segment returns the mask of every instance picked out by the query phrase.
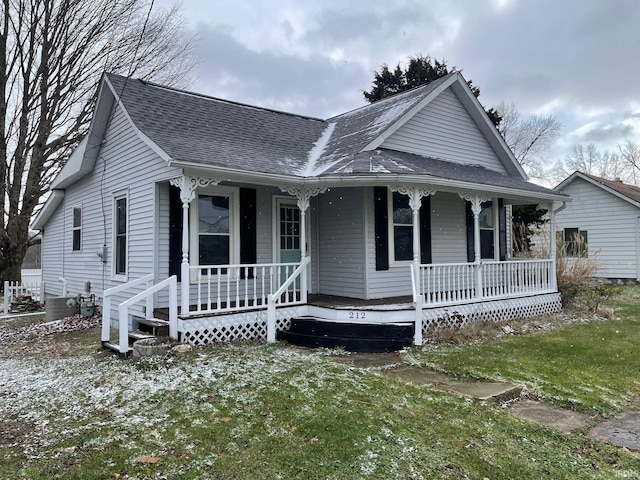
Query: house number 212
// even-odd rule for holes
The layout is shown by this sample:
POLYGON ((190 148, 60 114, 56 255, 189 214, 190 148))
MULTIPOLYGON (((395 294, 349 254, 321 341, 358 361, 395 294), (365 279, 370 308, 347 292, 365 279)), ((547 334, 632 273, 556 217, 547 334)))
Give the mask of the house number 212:
POLYGON ((365 312, 361 312, 357 311, 356 312, 352 311, 350 312, 349 313, 349 319, 365 319, 365 312))

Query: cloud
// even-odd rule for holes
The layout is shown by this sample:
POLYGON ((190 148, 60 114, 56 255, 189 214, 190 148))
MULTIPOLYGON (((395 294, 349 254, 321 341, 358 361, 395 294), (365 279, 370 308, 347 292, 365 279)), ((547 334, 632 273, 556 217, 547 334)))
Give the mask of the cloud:
POLYGON ((312 116, 325 117, 361 106, 364 102, 359 86, 369 83, 368 74, 359 64, 347 62, 334 62, 326 57, 316 54, 303 58, 283 53, 257 52, 238 42, 230 33, 217 30, 208 25, 198 24, 197 29, 201 62, 197 69, 199 91, 232 100, 312 116))
MULTIPOLYGON (((185 0, 185 10, 200 38, 201 63, 197 72, 199 79, 193 90, 243 102, 324 118, 363 105, 362 91, 370 87, 374 72, 383 64, 405 63, 410 55, 429 55, 462 69, 465 77, 481 88, 481 102, 488 107, 503 101, 515 102, 521 113, 552 113, 565 125, 565 134, 552 154, 571 147, 573 142, 603 142, 602 150, 628 138, 640 141, 640 125, 638 121, 638 83, 640 64, 636 59, 640 48, 640 11, 637 0, 618 0, 614 2, 574 0, 495 0, 488 2, 473 0, 373 0, 366 2, 345 2, 341 0, 248 0, 244 2, 185 0)), ((173 0, 156 0, 160 4, 173 0)))

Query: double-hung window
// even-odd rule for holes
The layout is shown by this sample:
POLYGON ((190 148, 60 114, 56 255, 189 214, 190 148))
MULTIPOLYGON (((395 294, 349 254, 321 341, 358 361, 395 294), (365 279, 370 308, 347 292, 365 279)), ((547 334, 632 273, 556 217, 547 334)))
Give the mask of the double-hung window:
POLYGON ((72 221, 72 251, 80 251, 82 246, 82 207, 78 206, 73 208, 72 221))
POLYGON ((409 204, 409 197, 394 191, 390 199, 390 217, 392 220, 390 223, 390 255, 394 262, 413 261, 413 212, 409 204))
POLYGON ((483 202, 481 206, 481 211, 478 218, 479 222, 480 236, 480 247, 481 259, 495 259, 495 228, 496 220, 494 215, 493 201, 483 202))
POLYGON ((114 253, 113 258, 113 273, 116 278, 126 279, 128 271, 128 196, 126 192, 114 195, 113 203, 114 207, 113 214, 113 249, 114 253))
MULTIPOLYGON (((221 187, 206 189, 197 195, 197 201, 192 202, 190 211, 191 219, 191 247, 193 252, 190 256, 192 265, 196 263, 201 266, 221 265, 238 263, 239 242, 238 235, 239 230, 238 217, 238 196, 237 189, 221 187)), ((227 273, 224 269, 221 273, 227 273)))

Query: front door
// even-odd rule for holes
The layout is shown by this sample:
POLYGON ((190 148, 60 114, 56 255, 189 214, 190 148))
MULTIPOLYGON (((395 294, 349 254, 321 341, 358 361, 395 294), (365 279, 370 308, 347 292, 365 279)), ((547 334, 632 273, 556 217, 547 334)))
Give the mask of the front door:
MULTIPOLYGON (((277 257, 280 263, 299 263, 301 259, 300 238, 300 211, 297 205, 291 199, 277 199, 277 227, 278 231, 277 250, 277 257)), ((280 277, 280 284, 282 284, 291 274, 295 269, 295 266, 281 267, 280 277)), ((296 290, 300 288, 298 279, 295 286, 296 290)))

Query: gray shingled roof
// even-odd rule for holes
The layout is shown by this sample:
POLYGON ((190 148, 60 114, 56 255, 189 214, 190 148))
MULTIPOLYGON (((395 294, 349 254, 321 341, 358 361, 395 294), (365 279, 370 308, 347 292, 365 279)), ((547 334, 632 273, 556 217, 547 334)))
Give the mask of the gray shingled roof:
POLYGON ((300 170, 306 165, 309 151, 327 126, 323 120, 263 109, 168 88, 134 79, 127 79, 108 73, 108 78, 125 107, 135 125, 174 160, 178 160, 256 172, 285 174, 300 170))
POLYGON ((466 165, 381 148, 373 152, 361 152, 364 148, 435 90, 453 74, 443 77, 426 85, 326 120, 285 113, 186 92, 112 74, 106 75, 136 126, 174 160, 252 172, 305 177, 357 176, 396 174, 427 175, 433 177, 542 193, 556 193, 550 190, 517 178, 474 165, 466 165))
POLYGON ((304 176, 316 176, 335 163, 352 157, 427 96, 450 76, 443 77, 427 85, 326 120, 313 118, 270 110, 186 92, 112 74, 106 74, 136 126, 173 159, 190 162, 257 172, 304 176))
POLYGON ((344 175, 373 176, 380 177, 385 175, 394 176, 399 174, 416 175, 425 175, 438 178, 491 186, 515 189, 530 192, 552 194, 557 193, 552 190, 478 165, 468 165, 450 162, 439 159, 409 153, 386 149, 378 149, 374 151, 360 153, 351 159, 339 162, 321 176, 344 175))

